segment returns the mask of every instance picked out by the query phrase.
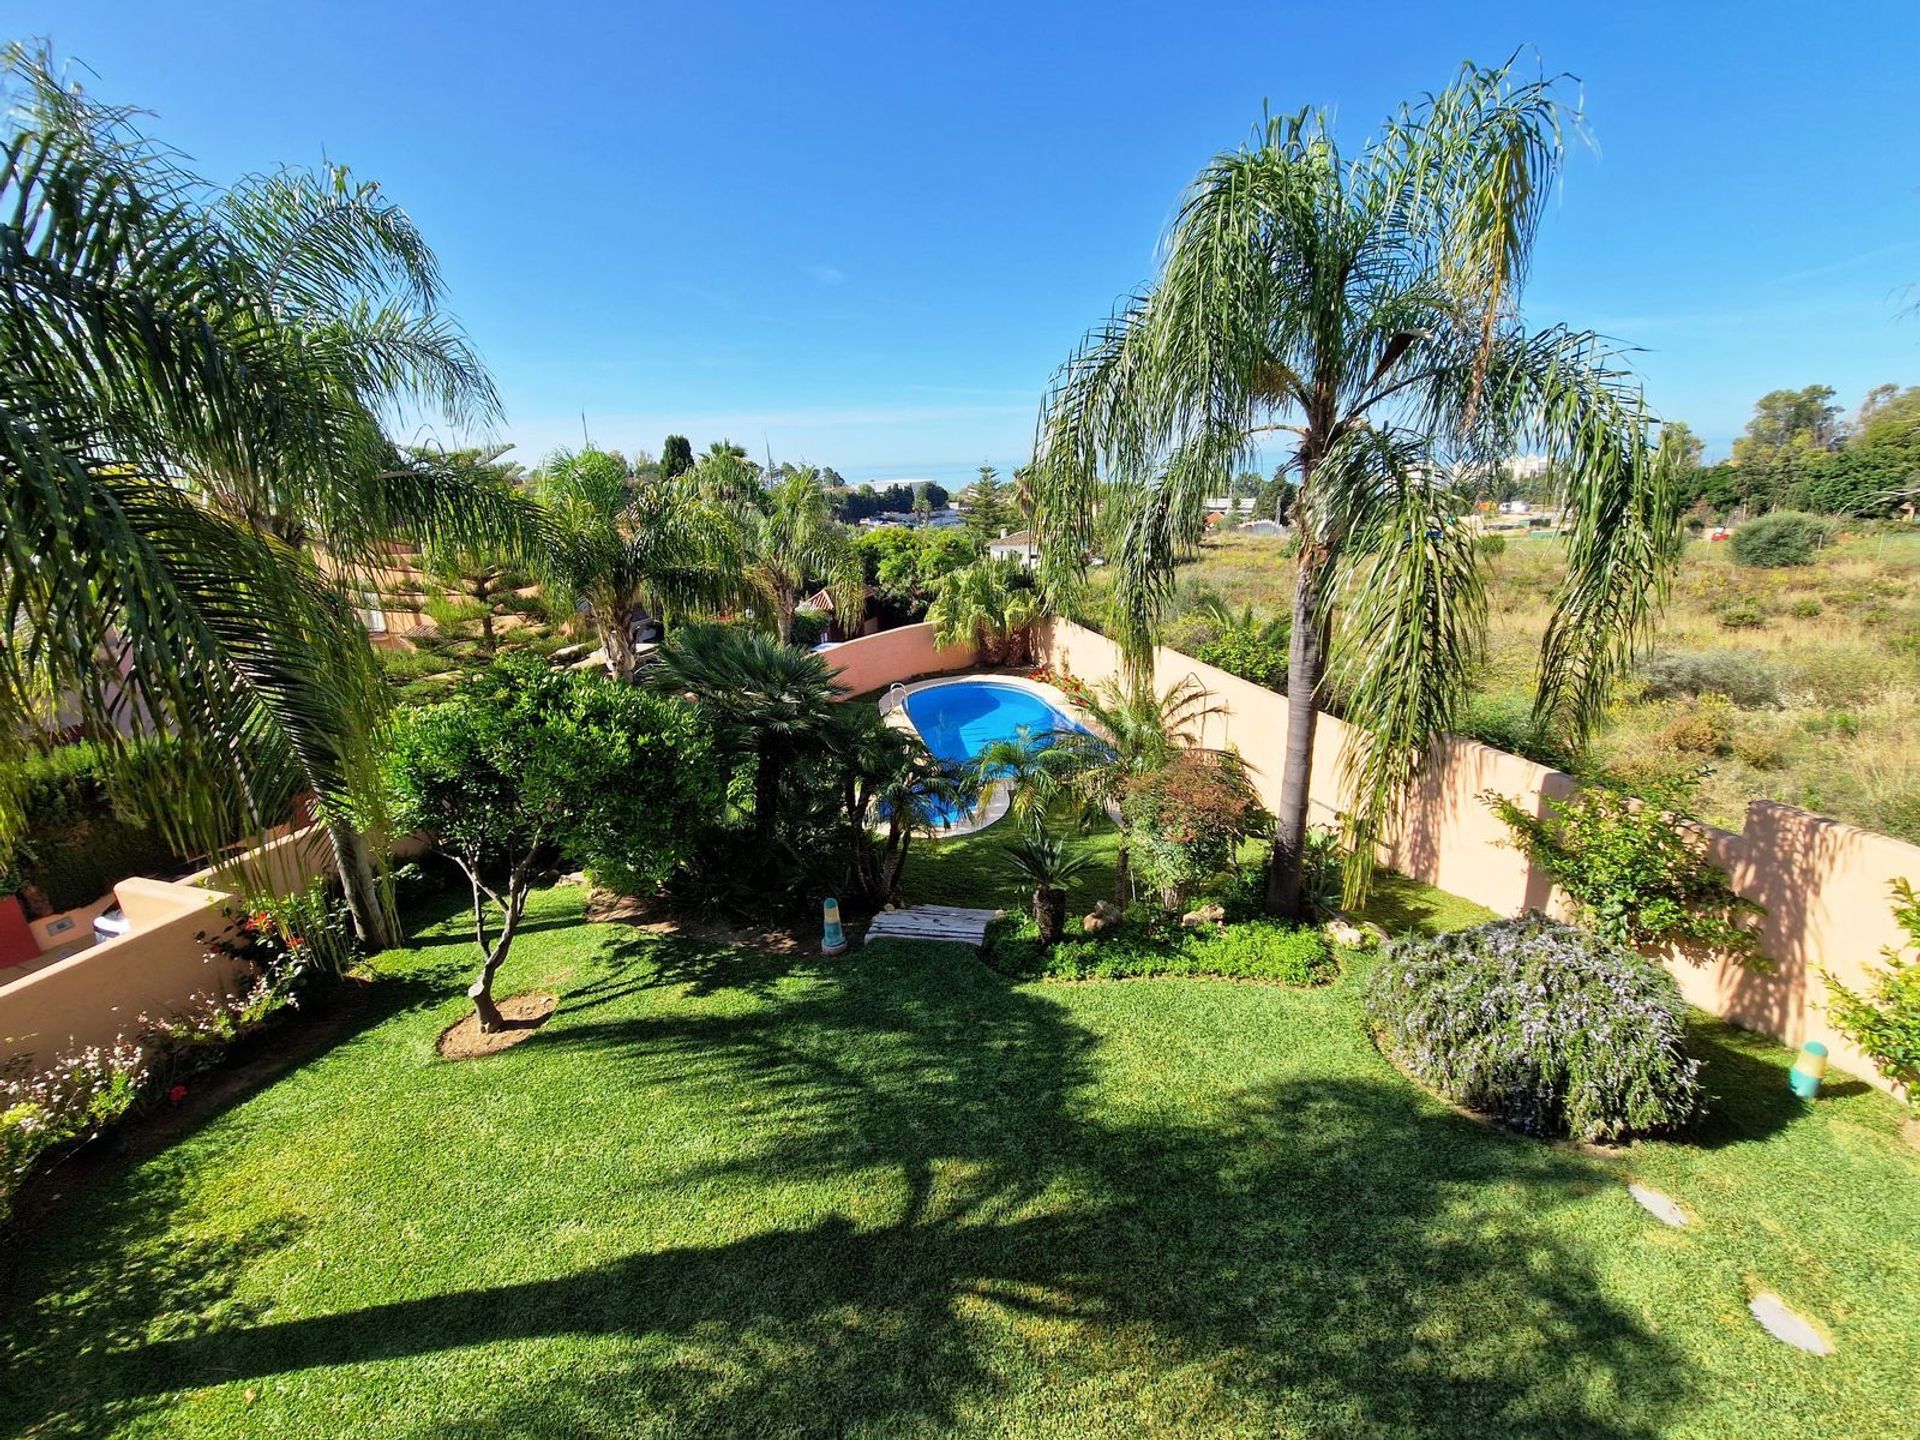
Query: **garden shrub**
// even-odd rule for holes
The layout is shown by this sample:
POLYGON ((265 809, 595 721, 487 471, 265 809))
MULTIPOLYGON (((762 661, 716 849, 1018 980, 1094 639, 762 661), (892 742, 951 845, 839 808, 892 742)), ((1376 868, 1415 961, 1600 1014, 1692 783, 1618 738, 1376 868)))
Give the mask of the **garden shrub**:
POLYGON ((1791 602, 1787 612, 1795 618, 1808 619, 1820 616, 1825 610, 1820 600, 1810 597, 1800 597, 1791 602))
POLYGON ((1497 558, 1505 554, 1508 544, 1506 537, 1497 533, 1484 533, 1474 539, 1474 548, 1479 554, 1489 560, 1497 558))
POLYGON ((1822 969, 1822 977, 1829 987, 1828 1014, 1834 1025, 1874 1061, 1881 1074, 1905 1087, 1908 1104, 1920 1113, 1920 896, 1910 881, 1901 880, 1894 883, 1895 917, 1907 934, 1906 946, 1884 950, 1885 966, 1871 975, 1871 983, 1864 993, 1853 991, 1822 969))
POLYGON ((1745 920, 1761 908, 1733 893, 1727 874, 1713 864, 1692 824, 1691 803, 1701 777, 1646 777, 1638 783, 1643 795, 1635 798, 1599 777, 1567 799, 1545 799, 1546 816, 1534 815, 1495 793, 1482 796, 1511 832, 1516 846, 1569 896, 1582 922, 1609 941, 1641 947, 1674 944, 1703 959, 1702 953, 1722 954, 1759 965, 1754 936, 1745 920))
POLYGON ((1732 737, 1729 702, 1722 696, 1708 692, 1691 705, 1677 711, 1659 733, 1660 743, 1684 754, 1711 756, 1727 753, 1732 737))
POLYGON ((1797 685, 1814 704, 1827 708, 1849 708, 1873 702, 1882 696, 1894 678, 1885 656, 1868 647, 1815 645, 1800 649, 1794 669, 1797 685))
MULTIPOLYGON (((26 756, 9 765, 5 784, 20 804, 26 822, 14 856, 22 885, 37 888, 52 912, 88 905, 129 876, 163 876, 181 868, 188 860, 164 834, 120 802, 110 778, 108 752, 92 742, 81 742, 26 756)), ((134 763, 166 765, 169 742, 150 740, 134 763)))
POLYGON ((1366 982, 1364 1009, 1384 1051, 1414 1078, 1448 1098, 1530 1135, 1605 1142, 1684 1129, 1705 1107, 1698 1062, 1685 1051, 1686 1009, 1674 981, 1658 964, 1596 935, 1533 914, 1442 935, 1394 942, 1366 982))
POLYGON ((1189 750, 1164 767, 1131 779, 1120 804, 1129 856, 1136 878, 1160 895, 1168 908, 1176 908, 1200 883, 1230 868, 1241 840, 1260 828, 1265 819, 1246 771, 1235 755, 1189 750))
POLYGON ((1741 598, 1732 600, 1719 609, 1718 618, 1722 627, 1728 629, 1755 629, 1764 627, 1767 620, 1766 612, 1757 603, 1747 599, 1741 598))
POLYGON ((1653 655, 1639 667, 1638 677, 1643 695, 1651 699, 1692 698, 1707 694, 1719 694, 1744 709, 1779 705, 1781 697, 1778 675, 1765 656, 1752 650, 1736 649, 1664 651, 1653 655))
POLYGON ((1283 690, 1287 679, 1289 659, 1286 647, 1242 630, 1230 630, 1199 646, 1194 657, 1235 676, 1272 690, 1283 690))
POLYGON ((791 644, 797 648, 810 649, 821 642, 828 629, 831 617, 825 613, 801 606, 794 613, 791 629, 791 644))
POLYGON ((1536 717, 1530 700, 1521 697, 1479 695, 1470 701, 1460 723, 1458 734, 1498 749, 1558 769, 1571 769, 1577 758, 1576 750, 1559 736, 1554 727, 1536 717))
POLYGON ((1256 980, 1296 986, 1322 985, 1338 977, 1338 964, 1322 935, 1315 929, 1269 920, 1187 928, 1163 919, 1149 922, 1132 916, 1111 930, 1067 939, 1050 947, 1041 943, 1031 915, 1007 915, 989 925, 982 953, 988 965, 1016 979, 1083 980, 1190 976, 1256 980))
POLYGON ((1730 544, 1735 563, 1750 567, 1802 566, 1812 564, 1817 550, 1829 533, 1828 523, 1819 516, 1792 511, 1776 511, 1747 522, 1734 530, 1730 544))

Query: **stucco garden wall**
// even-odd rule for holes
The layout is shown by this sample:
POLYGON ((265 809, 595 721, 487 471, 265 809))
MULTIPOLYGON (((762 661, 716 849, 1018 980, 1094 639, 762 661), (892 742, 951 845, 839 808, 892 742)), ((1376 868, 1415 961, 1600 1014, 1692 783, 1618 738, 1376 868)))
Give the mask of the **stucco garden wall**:
POLYGON ((896 628, 842 643, 821 653, 829 666, 838 671, 839 681, 857 695, 920 676, 964 669, 975 663, 976 655, 973 646, 940 646, 934 641, 934 626, 922 624, 896 628))
MULTIPOLYGON (((1827 1024, 1821 968, 1858 989, 1884 949, 1904 938, 1892 918, 1889 886, 1898 877, 1920 880, 1920 847, 1772 802, 1754 801, 1739 834, 1702 826, 1714 859, 1728 871, 1736 892, 1766 907, 1761 943, 1774 968, 1765 974, 1726 962, 1698 967, 1677 954, 1666 961, 1687 998, 1702 1009, 1796 1045, 1810 1038, 1826 1042, 1837 1064, 1888 1089, 1869 1060, 1827 1024)), ((1495 791, 1539 815, 1545 799, 1570 794, 1576 784, 1568 775, 1474 742, 1455 738, 1439 749, 1382 846, 1382 860, 1394 869, 1504 914, 1564 908, 1563 899, 1520 852, 1480 797, 1495 791)), ((1278 800, 1288 704, 1284 697, 1163 647, 1156 654, 1156 687, 1164 688, 1190 673, 1225 702, 1224 712, 1208 721, 1203 744, 1236 746, 1247 759, 1269 807, 1278 800)), ((1080 626, 1055 620, 1039 644, 1043 659, 1093 682, 1119 674, 1121 658, 1113 642, 1080 626)), ((1311 802, 1315 822, 1332 824, 1348 801, 1339 766, 1349 727, 1324 714, 1317 729, 1311 802)))

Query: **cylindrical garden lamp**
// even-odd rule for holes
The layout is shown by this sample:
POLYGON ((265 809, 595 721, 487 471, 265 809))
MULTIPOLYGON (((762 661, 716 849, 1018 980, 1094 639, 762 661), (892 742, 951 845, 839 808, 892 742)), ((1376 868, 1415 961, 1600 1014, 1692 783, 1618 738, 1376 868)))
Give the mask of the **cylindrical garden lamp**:
POLYGON ((1793 1094, 1802 1099, 1812 1099, 1817 1095, 1828 1066, 1828 1049, 1825 1044, 1816 1040, 1809 1040, 1803 1044, 1794 1064, 1789 1072, 1789 1084, 1793 1094))
POLYGON ((848 947, 840 916, 837 899, 829 897, 823 901, 824 930, 823 937, 823 954, 830 956, 844 953, 848 947))

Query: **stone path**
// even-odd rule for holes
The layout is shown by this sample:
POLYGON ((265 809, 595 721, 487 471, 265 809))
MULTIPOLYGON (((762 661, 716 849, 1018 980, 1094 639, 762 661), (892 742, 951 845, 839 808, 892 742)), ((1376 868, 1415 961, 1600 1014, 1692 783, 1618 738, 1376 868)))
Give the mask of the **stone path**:
POLYGON ((952 941, 977 947, 983 942, 987 925, 1002 913, 998 910, 932 905, 924 905, 880 912, 869 924, 864 944, 880 938, 952 941))

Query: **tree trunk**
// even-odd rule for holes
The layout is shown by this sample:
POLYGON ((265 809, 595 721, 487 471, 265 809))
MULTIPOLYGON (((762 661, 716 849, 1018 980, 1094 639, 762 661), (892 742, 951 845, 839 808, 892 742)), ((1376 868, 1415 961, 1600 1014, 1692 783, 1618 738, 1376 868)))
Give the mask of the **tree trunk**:
POLYGON ((483 608, 480 619, 483 636, 482 645, 483 653, 490 659, 496 652, 496 636, 490 598, 482 597, 480 602, 483 608))
POLYGON ((755 796, 754 830, 762 848, 760 852, 763 858, 768 855, 775 836, 779 796, 780 766, 777 758, 770 750, 762 750, 757 757, 754 786, 755 796))
POLYGON ((527 892, 524 877, 517 871, 510 884, 502 930, 491 950, 485 944, 484 907, 477 884, 475 890, 476 933, 485 958, 481 969, 467 993, 474 1003, 480 1031, 493 1034, 507 1025, 492 997, 492 987, 497 972, 507 955, 523 911, 527 892))
POLYGON ((1124 914, 1130 899, 1130 864, 1127 846, 1123 830, 1116 847, 1115 862, 1114 903, 1124 914))
POLYGON ((327 820, 327 832, 337 871, 358 939, 369 954, 389 949, 397 943, 392 922, 375 877, 373 863, 363 835, 344 820, 327 820))
POLYGON ((1325 556, 1303 546, 1295 589, 1287 690, 1289 705, 1283 775, 1265 896, 1267 912, 1281 917, 1304 920, 1307 916, 1302 874, 1310 795, 1312 755, 1317 722, 1317 705, 1326 662, 1326 618, 1319 585, 1325 556))
POLYGON ((1033 913, 1039 938, 1043 944, 1052 945, 1060 940, 1064 932, 1067 903, 1067 891, 1054 887, 1037 887, 1033 893, 1033 913))
POLYGON ((638 669, 638 657, 632 642, 631 612, 623 608, 601 621, 600 630, 608 671, 616 679, 631 683, 638 669))

